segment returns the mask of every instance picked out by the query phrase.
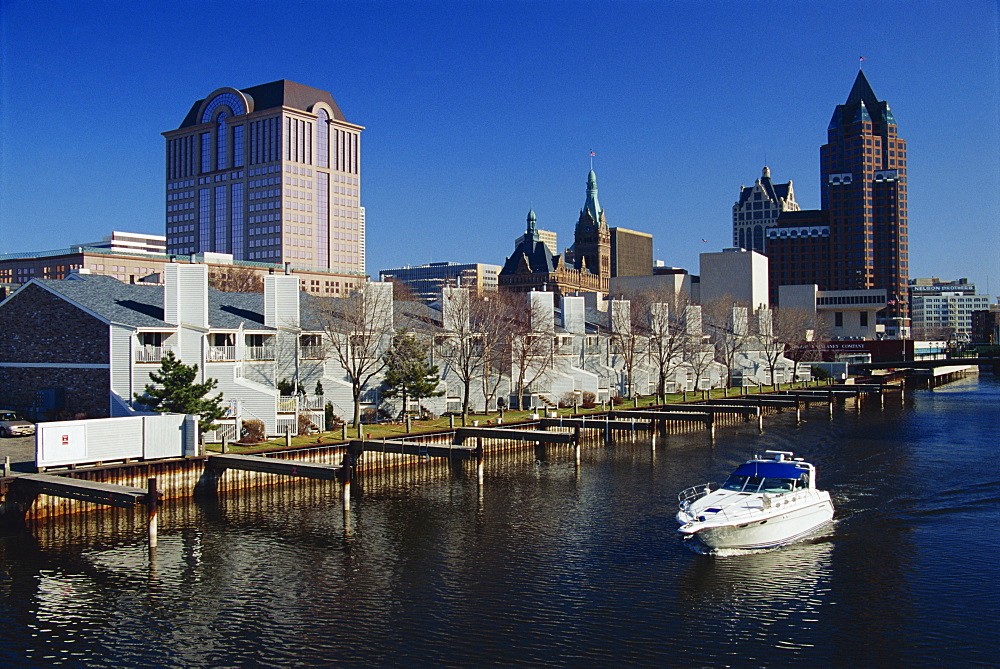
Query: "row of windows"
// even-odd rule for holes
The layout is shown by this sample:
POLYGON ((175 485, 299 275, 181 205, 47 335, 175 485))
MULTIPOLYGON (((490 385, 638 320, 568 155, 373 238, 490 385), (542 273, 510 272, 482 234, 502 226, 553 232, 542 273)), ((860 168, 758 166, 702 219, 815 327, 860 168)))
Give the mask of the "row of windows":
POLYGON ((277 246, 280 242, 280 237, 270 237, 266 238, 250 239, 249 244, 250 248, 255 248, 265 246, 277 246))
POLYGON ((194 190, 189 190, 187 191, 172 193, 168 194, 167 201, 176 201, 174 200, 193 198, 194 196, 194 190))
POLYGON ((265 191, 254 191, 249 194, 249 199, 254 200, 267 198, 278 197, 281 195, 280 189, 269 189, 265 191))
MULTIPOLYGON (((272 185, 276 185, 280 183, 280 177, 272 177, 264 179, 257 179, 249 181, 249 188, 258 188, 272 185)), ((251 174, 253 171, 251 169, 251 174)))
POLYGON ((173 223, 185 221, 194 220, 195 216, 193 212, 188 214, 180 214, 176 215, 168 216, 166 220, 167 223, 173 223))
MULTIPOLYGON (((195 185, 195 179, 188 179, 190 180, 179 181, 172 183, 168 183, 167 190, 175 190, 181 188, 188 188, 195 185)), ((193 191, 192 194, 193 197, 193 191)))
POLYGON ((276 172, 280 170, 280 165, 269 165, 263 167, 253 168, 249 170, 249 176, 257 176, 276 172))
POLYGON ((193 223, 189 225, 184 225, 180 226, 168 227, 166 230, 167 235, 171 235, 184 232, 194 231, 195 227, 193 223))

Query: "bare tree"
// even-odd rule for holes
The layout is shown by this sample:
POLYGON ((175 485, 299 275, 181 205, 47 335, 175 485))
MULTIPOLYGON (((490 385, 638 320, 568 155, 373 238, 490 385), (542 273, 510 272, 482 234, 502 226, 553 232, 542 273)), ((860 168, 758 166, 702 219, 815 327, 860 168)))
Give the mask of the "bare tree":
POLYGON ((510 364, 512 357, 512 335, 515 330, 523 294, 501 292, 486 293, 481 297, 470 301, 471 318, 474 324, 474 328, 480 335, 482 388, 487 408, 491 405, 499 390, 504 378, 509 378, 510 364))
POLYGON ((830 336, 830 330, 825 321, 817 315, 802 311, 802 329, 794 328, 787 333, 785 356, 794 362, 795 366, 793 380, 799 381, 798 371, 799 363, 804 362, 821 361, 826 342, 830 336))
POLYGON ((442 308, 445 333, 439 339, 437 351, 450 370, 458 379, 463 386, 462 407, 463 418, 469 414, 472 383, 483 373, 486 356, 483 333, 479 330, 481 318, 477 318, 481 301, 466 288, 458 288, 444 287, 442 294, 442 308))
POLYGON ((775 384, 777 366, 781 359, 785 358, 786 348, 805 340, 809 330, 816 331, 817 321, 815 315, 803 310, 791 308, 770 310, 761 308, 757 312, 757 331, 755 335, 760 341, 762 353, 767 364, 771 385, 775 384))
POLYGON ((523 409, 523 400, 525 392, 549 373, 554 361, 556 349, 554 333, 552 326, 553 314, 550 305, 531 299, 532 293, 516 295, 509 306, 511 312, 509 337, 508 342, 511 359, 512 376, 516 392, 518 408, 523 409))
POLYGON ((673 293, 659 292, 650 292, 646 298, 649 304, 649 332, 648 355, 657 375, 657 393, 661 395, 666 394, 666 382, 683 362, 683 357, 687 340, 683 319, 687 301, 673 293))
POLYGON ((649 325, 645 315, 649 308, 645 294, 639 293, 626 300, 612 300, 610 307, 610 344, 612 352, 621 358, 625 379, 625 397, 635 396, 635 368, 648 352, 650 339, 648 335, 649 325))
POLYGON ((323 304, 323 310, 316 318, 322 323, 329 357, 341 367, 351 384, 354 407, 353 423, 356 429, 361 425, 361 399, 365 386, 385 368, 387 358, 383 355, 393 336, 393 308, 391 284, 373 281, 354 291, 344 298, 318 301, 313 304, 323 304))
POLYGON ((703 305, 703 311, 715 352, 715 359, 725 367, 727 376, 726 387, 732 387, 734 371, 739 354, 745 351, 747 342, 751 335, 748 320, 748 307, 735 302, 732 298, 725 296, 703 305))
POLYGON ((684 312, 684 326, 685 330, 684 351, 684 361, 692 370, 696 389, 700 386, 700 382, 709 370, 714 362, 714 355, 711 345, 705 343, 702 308, 698 305, 686 305, 684 312))
POLYGON ((262 274, 248 267, 238 266, 232 266, 225 269, 213 270, 209 280, 210 287, 227 292, 243 292, 264 293, 262 274))

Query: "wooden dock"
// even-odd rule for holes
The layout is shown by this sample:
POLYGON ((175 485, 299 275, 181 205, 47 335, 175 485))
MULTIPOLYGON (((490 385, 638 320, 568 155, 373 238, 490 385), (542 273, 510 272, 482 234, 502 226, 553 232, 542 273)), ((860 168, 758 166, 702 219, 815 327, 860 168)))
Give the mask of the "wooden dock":
POLYGON ((207 468, 218 470, 230 469, 291 476, 321 480, 341 480, 344 467, 318 463, 295 461, 287 461, 275 458, 250 455, 228 454, 209 455, 206 464, 207 468))
POLYGON ((516 429, 512 428, 473 427, 456 428, 453 444, 458 445, 464 444, 466 440, 477 437, 549 444, 575 444, 579 442, 579 434, 552 432, 541 430, 516 429))
POLYGON ((20 494, 33 496, 43 494, 88 502, 121 508, 132 508, 138 505, 148 503, 150 491, 146 489, 96 482, 68 477, 43 474, 23 474, 14 478, 11 484, 12 488, 20 494))
POLYGON ((478 446, 474 447, 454 444, 446 445, 429 444, 424 442, 400 440, 366 441, 355 440, 350 442, 350 446, 365 452, 372 452, 402 454, 424 457, 463 458, 473 458, 480 454, 482 449, 478 446))

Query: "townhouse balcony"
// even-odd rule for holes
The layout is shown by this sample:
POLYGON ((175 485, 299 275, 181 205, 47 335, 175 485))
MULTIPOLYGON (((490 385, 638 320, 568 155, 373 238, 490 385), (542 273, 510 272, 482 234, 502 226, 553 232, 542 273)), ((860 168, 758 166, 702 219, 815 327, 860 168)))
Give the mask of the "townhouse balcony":
POLYGON ((236 360, 236 346, 215 346, 213 345, 208 347, 206 358, 207 362, 227 362, 236 360))
POLYGON ((168 352, 172 350, 172 346, 136 346, 134 349, 134 359, 136 363, 152 363, 159 364, 161 360, 168 352))
POLYGON ((294 396, 279 396, 277 399, 277 413, 295 413, 297 410, 297 398, 294 396))
POLYGON ((325 356, 324 346, 300 346, 300 359, 323 359, 325 356))
POLYGON ((274 346, 248 346, 245 348, 246 356, 246 360, 256 361, 275 360, 275 351, 274 346))

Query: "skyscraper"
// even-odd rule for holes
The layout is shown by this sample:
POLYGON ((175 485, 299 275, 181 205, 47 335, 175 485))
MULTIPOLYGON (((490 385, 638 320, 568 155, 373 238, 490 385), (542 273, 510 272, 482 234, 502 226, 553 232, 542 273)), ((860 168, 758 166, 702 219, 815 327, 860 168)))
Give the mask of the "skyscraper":
POLYGON ((897 136, 896 122, 886 102, 877 99, 863 72, 859 72, 846 102, 836 107, 828 129, 828 142, 821 147, 821 209, 817 211, 781 212, 777 226, 766 231, 766 253, 770 261, 770 283, 773 298, 779 285, 817 284, 821 290, 885 289, 888 306, 877 317, 890 336, 905 334, 908 323, 907 292, 908 266, 906 160, 906 142, 897 136))
POLYGON ((236 260, 288 263, 299 267, 345 273, 364 273, 364 218, 360 203, 360 135, 363 127, 348 122, 330 93, 289 81, 281 80, 244 89, 220 88, 193 105, 178 129, 162 133, 166 139, 166 233, 168 254, 188 254, 204 252, 231 253, 236 260))
POLYGON ((827 283, 830 289, 885 288, 889 307, 879 316, 881 321, 901 327, 908 315, 906 300, 908 277, 906 142, 897 136, 897 124, 887 102, 878 100, 863 72, 859 71, 846 103, 836 107, 828 128, 828 142, 821 147, 821 208, 828 211, 833 261, 832 275, 827 283))

